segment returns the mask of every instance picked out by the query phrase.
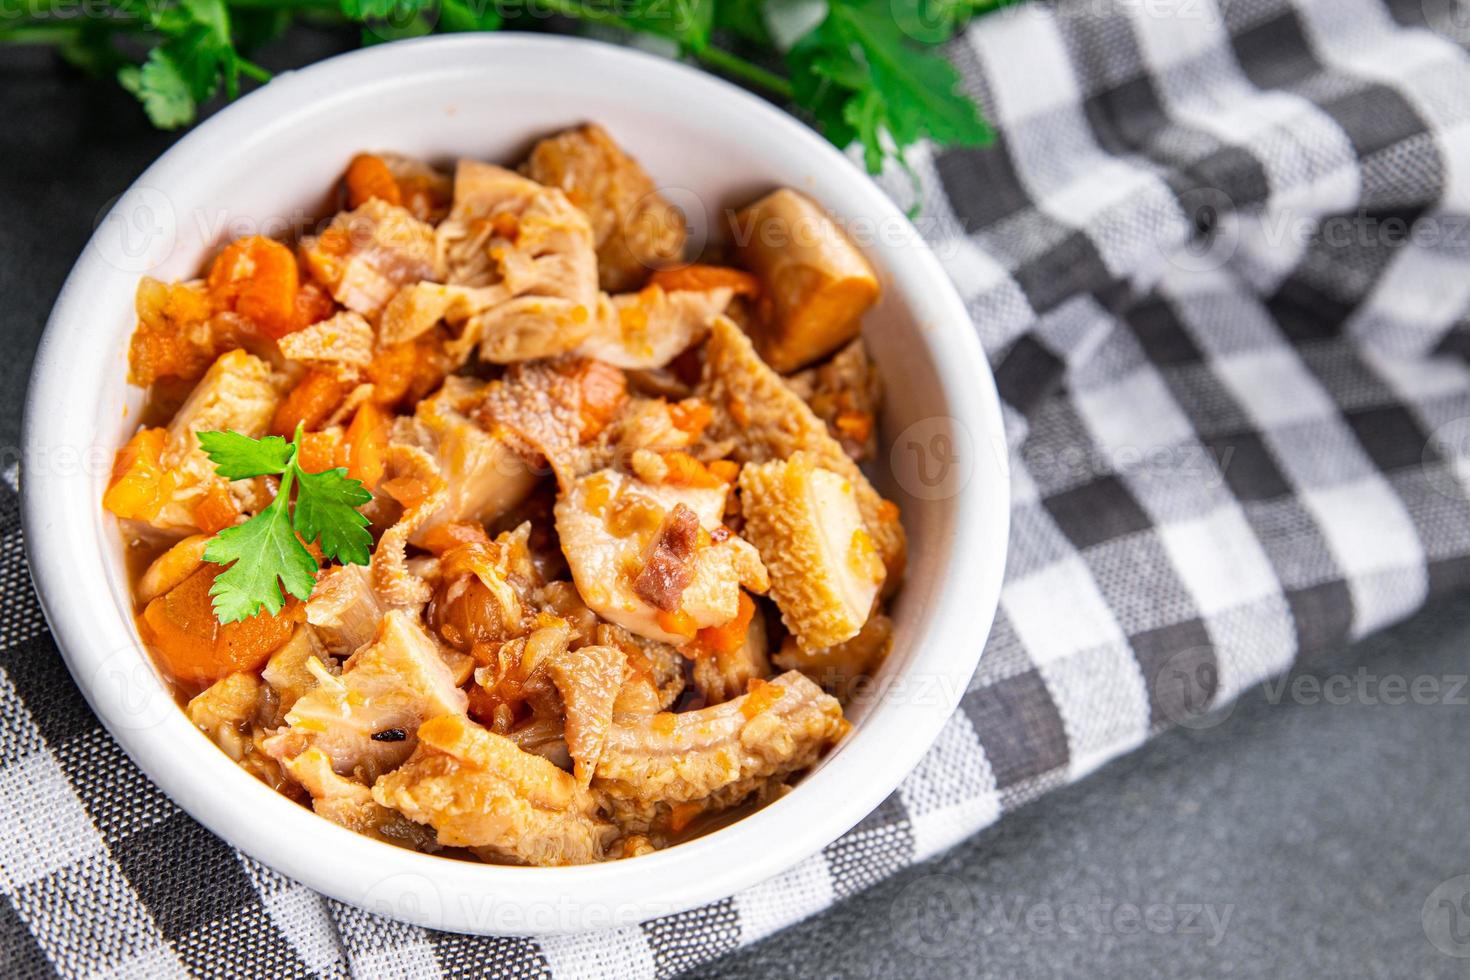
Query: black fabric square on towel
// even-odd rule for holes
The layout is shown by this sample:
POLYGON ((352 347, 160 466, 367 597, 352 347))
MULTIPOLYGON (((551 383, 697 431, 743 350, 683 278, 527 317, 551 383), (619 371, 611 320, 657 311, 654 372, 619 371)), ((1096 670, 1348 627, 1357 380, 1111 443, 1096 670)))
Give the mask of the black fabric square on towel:
POLYGON ((1152 523, 1130 491, 1117 476, 1108 475, 1100 477, 1074 489, 1047 498, 1042 502, 1061 530, 1078 550, 1084 550, 1092 546, 1130 534, 1148 530, 1152 523))

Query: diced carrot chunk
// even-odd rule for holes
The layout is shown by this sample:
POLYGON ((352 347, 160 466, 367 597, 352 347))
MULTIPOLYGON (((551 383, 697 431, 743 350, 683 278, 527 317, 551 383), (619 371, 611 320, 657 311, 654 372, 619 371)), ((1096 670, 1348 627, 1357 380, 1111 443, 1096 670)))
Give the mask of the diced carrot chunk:
POLYGON ((344 455, 343 464, 347 467, 349 477, 359 480, 369 489, 373 488, 382 477, 385 467, 389 437, 390 419, 377 405, 369 401, 358 407, 348 428, 343 446, 344 455))
POLYGON ((156 517, 163 505, 172 481, 162 464, 161 459, 167 436, 166 430, 159 428, 141 429, 118 453, 115 459, 110 485, 103 498, 104 507, 119 518, 148 521, 156 517))
POLYGON ((320 429, 333 412, 341 405, 349 392, 349 385, 332 371, 313 369, 308 372, 279 405, 273 419, 271 433, 290 438, 299 423, 309 430, 320 429))
POLYGON ((295 322, 294 329, 300 329, 330 317, 336 312, 337 307, 331 295, 321 286, 313 280, 302 277, 298 274, 301 284, 295 300, 295 322))
POLYGON ((402 192, 393 174, 382 158, 371 154, 358 154, 352 159, 346 172, 345 181, 347 187, 349 208, 355 209, 370 199, 377 198, 389 204, 401 206, 403 202, 402 192))
POLYGON ((210 486, 204 497, 195 505, 193 513, 194 522, 204 533, 212 535, 235 524, 240 515, 240 511, 229 492, 228 485, 224 482, 216 482, 210 486))
POLYGON ((728 654, 738 649, 744 642, 753 619, 755 609, 753 600, 743 591, 739 594, 739 602, 736 616, 725 625, 700 629, 696 636, 696 643, 699 650, 717 654, 728 654))
POLYGON ((751 274, 735 268, 697 263, 684 266, 657 270, 652 273, 649 283, 660 287, 667 292, 680 291, 704 291, 727 286, 738 295, 757 297, 760 292, 760 283, 758 278, 751 274))
POLYGON ((722 486, 725 482, 696 458, 685 452, 678 450, 662 453, 662 459, 668 469, 663 481, 668 485, 704 488, 714 488, 722 486))
POLYGON ((785 689, 781 686, 753 677, 748 683, 747 695, 741 706, 741 712, 747 720, 752 719, 776 703, 785 695, 785 689))
POLYGON ((668 633, 687 638, 693 638, 697 632, 697 628, 693 619, 688 613, 682 610, 677 610, 671 613, 660 609, 656 616, 656 621, 659 627, 668 633))
POLYGON ((333 431, 304 432, 298 452, 298 461, 303 469, 311 473, 318 473, 335 468, 340 464, 338 459, 342 441, 340 435, 333 431))
POLYGON ((697 438, 712 421, 713 411, 708 403, 697 397, 692 397, 670 405, 669 414, 673 425, 691 438, 697 438))
POLYGON ((244 339, 226 325, 212 320, 216 310, 209 290, 200 283, 165 283, 145 276, 139 283, 134 300, 138 321, 130 341, 129 356, 130 380, 141 386, 151 385, 161 378, 177 378, 187 381, 197 380, 220 353, 244 339))
POLYGON ((299 273, 295 256, 287 246, 263 236, 249 236, 230 243, 213 263, 207 281, 210 292, 218 305, 252 319, 266 335, 278 338, 304 325, 298 323, 297 308, 299 273))
POLYGON ((205 564, 172 590, 152 600, 139 618, 140 631, 163 668, 181 683, 207 685, 235 671, 254 671, 264 664, 272 652, 292 635, 297 604, 293 598, 286 609, 275 615, 266 613, 234 623, 220 624, 215 616, 209 591, 221 567, 205 564))
POLYGON ((707 466, 708 471, 720 481, 726 483, 734 483, 740 473, 740 464, 732 460, 721 459, 710 462, 707 466))
POLYGON ((841 411, 835 419, 834 423, 839 432, 856 442, 861 443, 866 442, 873 432, 874 422, 873 416, 867 412, 855 411, 841 411))

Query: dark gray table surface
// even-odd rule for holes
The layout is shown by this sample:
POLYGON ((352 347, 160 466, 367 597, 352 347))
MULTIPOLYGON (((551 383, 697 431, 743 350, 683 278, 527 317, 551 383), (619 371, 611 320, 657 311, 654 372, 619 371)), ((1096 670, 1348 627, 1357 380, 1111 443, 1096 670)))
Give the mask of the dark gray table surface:
MULTIPOLYGON (((1440 884, 1470 871, 1470 691, 1463 682, 1470 669, 1470 599, 1441 603, 1392 631, 1304 667, 1288 686, 1253 691, 1214 727, 1168 733, 1127 758, 1013 815, 960 848, 701 972, 710 977, 1021 976, 1470 977, 1470 903, 1462 883, 1440 884), (1398 683, 1419 694, 1399 702, 1398 683)), ((0 445, 6 467, 18 456, 19 409, 35 344, 61 282, 104 208, 173 138, 149 129, 128 97, 109 86, 86 82, 40 52, 0 51, 0 307, 0 445)), ((302 33, 261 59, 276 68, 320 57, 347 43, 341 36, 302 33)))

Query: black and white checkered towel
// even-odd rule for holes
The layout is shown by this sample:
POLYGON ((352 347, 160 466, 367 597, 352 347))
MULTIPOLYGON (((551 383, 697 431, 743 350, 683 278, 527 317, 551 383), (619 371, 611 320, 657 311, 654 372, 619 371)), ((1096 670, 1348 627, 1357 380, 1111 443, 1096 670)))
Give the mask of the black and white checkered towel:
POLYGON ((1470 12, 1452 0, 1088 0, 1022 8, 981 20, 951 49, 971 92, 1001 128, 995 148, 918 154, 926 233, 965 296, 1006 400, 1014 474, 1013 538, 1000 614, 963 708, 896 794, 852 832, 783 876, 703 909, 615 932, 548 939, 478 939, 429 933, 334 904, 233 852, 160 796, 98 727, 67 677, 28 589, 11 489, 0 485, 0 952, 0 974, 237 975, 668 975, 765 936, 956 842, 1037 795, 1078 778, 1172 723, 1188 722, 1314 650, 1369 634, 1470 580, 1470 370, 1459 356, 1470 350, 1470 12))

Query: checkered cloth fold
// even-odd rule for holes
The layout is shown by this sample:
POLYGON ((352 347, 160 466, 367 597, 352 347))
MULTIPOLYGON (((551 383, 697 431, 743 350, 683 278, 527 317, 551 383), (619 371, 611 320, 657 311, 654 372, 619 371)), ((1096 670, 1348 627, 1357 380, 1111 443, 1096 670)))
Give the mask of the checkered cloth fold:
POLYGON ((1172 0, 1156 3, 1090 1, 1023 8, 981 20, 951 50, 969 90, 1001 130, 994 148, 916 153, 925 231, 961 290, 999 377, 1014 468, 1013 534, 1001 609, 974 682, 934 747, 893 796, 853 831, 789 873, 711 906, 620 931, 550 939, 480 939, 433 934, 329 902, 228 848, 164 799, 99 728, 63 670, 25 580, 13 492, 0 488, 0 904, 0 974, 141 975, 669 975, 767 935, 962 839, 1043 792, 1076 779, 1172 723, 1190 723, 1311 651, 1367 635, 1470 580, 1470 371, 1460 358, 1470 347, 1470 10, 1453 0, 1172 0))

